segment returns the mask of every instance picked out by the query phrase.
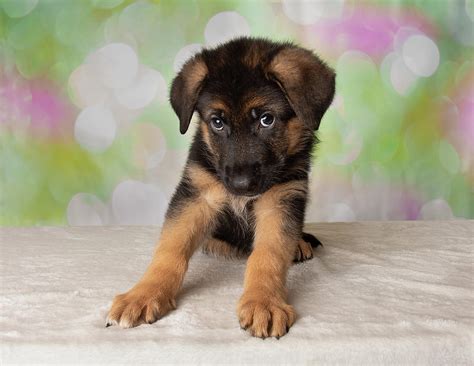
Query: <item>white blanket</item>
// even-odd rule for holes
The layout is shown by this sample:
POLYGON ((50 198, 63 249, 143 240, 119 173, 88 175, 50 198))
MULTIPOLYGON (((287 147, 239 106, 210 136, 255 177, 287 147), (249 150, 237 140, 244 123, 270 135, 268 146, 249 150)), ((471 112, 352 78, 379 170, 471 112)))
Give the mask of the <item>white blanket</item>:
POLYGON ((145 363, 240 364, 442 364, 474 364, 473 347, 473 283, 474 221, 450 222, 383 222, 316 224, 308 227, 325 245, 310 262, 293 266, 288 277, 289 302, 295 306, 299 318, 288 334, 279 340, 253 338, 239 327, 235 312, 236 304, 241 294, 245 261, 225 261, 197 253, 193 259, 178 301, 178 309, 154 324, 125 330, 114 327, 105 328, 105 316, 114 295, 127 290, 140 278, 150 258, 159 230, 151 227, 69 228, 0 228, 1 251, 0 346, 2 364, 19 363, 106 363, 141 364, 145 363))

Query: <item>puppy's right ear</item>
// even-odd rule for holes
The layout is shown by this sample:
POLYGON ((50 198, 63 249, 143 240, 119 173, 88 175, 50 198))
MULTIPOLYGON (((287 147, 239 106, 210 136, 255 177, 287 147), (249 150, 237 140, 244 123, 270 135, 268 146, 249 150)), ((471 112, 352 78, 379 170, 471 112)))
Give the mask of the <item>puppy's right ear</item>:
POLYGON ((267 70, 267 74, 269 78, 277 83, 286 95, 289 102, 297 116, 304 122, 314 130, 317 130, 324 114, 330 105, 333 99, 335 91, 335 72, 330 68, 315 55, 311 51, 290 45, 280 49, 278 53, 274 56, 269 65, 267 70))
POLYGON ((204 61, 200 55, 198 55, 187 61, 173 81, 171 89, 170 98, 171 104, 180 121, 180 130, 181 134, 185 134, 189 126, 197 101, 203 82, 207 75, 208 69, 204 61))

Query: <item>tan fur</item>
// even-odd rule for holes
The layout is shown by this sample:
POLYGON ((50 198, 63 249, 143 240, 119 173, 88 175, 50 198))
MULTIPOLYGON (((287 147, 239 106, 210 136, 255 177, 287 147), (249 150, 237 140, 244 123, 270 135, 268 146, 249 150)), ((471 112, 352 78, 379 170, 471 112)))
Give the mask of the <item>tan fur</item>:
POLYGON ((334 94, 334 73, 309 51, 289 44, 242 38, 198 54, 185 63, 181 71, 173 81, 170 93, 171 104, 179 119, 181 133, 185 134, 195 111, 202 118, 180 183, 172 200, 153 259, 140 281, 129 292, 116 296, 106 322, 124 327, 132 327, 144 322, 153 322, 176 307, 176 298, 182 283, 191 256, 203 241, 203 251, 232 258, 253 250, 249 257, 244 282, 244 291, 238 306, 239 323, 257 337, 283 336, 294 322, 296 316, 292 306, 287 303, 286 275, 293 260, 307 259, 312 253, 311 245, 301 240, 304 202, 307 195, 307 180, 296 181, 275 185, 281 173, 294 178, 301 171, 301 177, 307 177, 308 157, 304 154, 291 164, 285 158, 312 147, 312 133, 317 127, 334 94), (257 128, 262 113, 269 112, 276 116, 288 116, 288 102, 297 117, 289 121, 286 129, 279 126, 269 134, 262 134, 264 149, 251 148, 259 141, 245 138, 250 131, 248 124, 253 122, 257 128), (255 197, 234 196, 224 188, 220 177, 233 178, 231 173, 240 173, 232 165, 241 169, 253 168, 252 174, 266 180, 260 184, 252 184, 247 193, 270 189, 255 197), (234 144, 228 154, 219 150, 221 145, 207 123, 215 113, 231 126, 225 130, 234 136, 225 142, 234 144), (211 236, 225 237, 233 244, 236 239, 226 236, 233 232, 242 240, 250 240, 253 233, 253 247, 247 242, 235 247, 211 236), (278 163, 273 173, 268 174, 261 166, 274 161, 278 163), (213 166, 217 174, 210 174, 203 166, 213 166), (231 215, 231 230, 221 221, 228 220, 231 215), (273 86, 274 92, 267 92, 263 85, 273 86), (235 88, 235 82, 240 82, 241 77, 243 82, 240 88, 235 88), (273 81, 282 89, 278 93, 273 81), (215 79, 206 84, 207 77, 215 79), (261 75, 262 68, 268 79, 261 75), (273 156, 266 154, 270 148, 273 156), (241 161, 248 160, 248 167, 241 161), (240 80, 234 80, 237 72, 240 80), (249 202, 253 206, 249 213, 249 202), (297 198, 296 205, 290 204, 297 198))
POLYGON ((186 90, 189 95, 194 95, 195 91, 199 89, 199 86, 206 76, 208 72, 208 69, 204 61, 200 58, 194 58, 193 62, 185 64, 182 71, 185 76, 185 85, 186 90))
POLYGON ((195 166, 188 166, 186 172, 201 193, 197 199, 189 202, 179 213, 176 217, 167 219, 162 230, 161 236, 151 263, 142 278, 130 291, 115 298, 107 320, 110 324, 117 324, 125 328, 136 326, 144 322, 153 322, 175 308, 175 298, 181 286, 191 256, 203 239, 207 235, 215 217, 225 200, 226 192, 222 185, 202 169, 195 166))
POLYGON ((244 258, 247 256, 238 249, 238 248, 224 241, 219 240, 214 238, 210 238, 204 242, 203 247, 203 253, 210 254, 217 257, 222 257, 228 259, 240 258, 244 258))
POLYGON ((294 118, 287 122, 289 123, 287 129, 288 145, 287 152, 290 156, 296 153, 301 150, 302 144, 302 137, 304 130, 304 125, 299 118, 294 118))
POLYGON ((298 117, 300 118, 314 130, 318 129, 322 117, 329 106, 334 96, 335 80, 335 73, 317 58, 308 50, 293 47, 281 50, 272 60, 267 68, 266 73, 277 82, 285 93, 290 104, 298 117))
POLYGON ((273 187, 261 196, 255 203, 256 227, 254 249, 248 260, 244 284, 244 293, 241 298, 237 310, 241 326, 249 330, 253 336, 264 337, 272 336, 279 337, 284 335, 295 320, 295 313, 292 307, 286 303, 287 292, 286 287, 286 274, 295 254, 298 238, 290 237, 283 229, 285 219, 281 203, 283 199, 306 192, 307 182, 295 181, 273 187))
POLYGON ((257 65, 261 63, 262 52, 258 46, 259 45, 252 44, 246 51, 243 61, 248 67, 253 68, 257 67, 257 65))
POLYGON ((300 67, 297 67, 305 60, 301 56, 301 51, 298 49, 284 49, 275 56, 270 64, 270 69, 278 76, 283 76, 284 74, 285 78, 298 79, 300 76, 300 67))
POLYGON ((244 219, 248 218, 245 215, 245 210, 248 203, 256 199, 257 198, 251 197, 241 196, 229 195, 228 200, 228 202, 234 213, 239 217, 244 219))
POLYGON ((226 112, 224 113, 228 113, 229 110, 226 104, 223 102, 219 100, 214 100, 208 105, 208 109, 216 110, 220 110, 226 112))
POLYGON ((242 109, 247 113, 253 109, 254 108, 259 108, 265 105, 269 102, 269 99, 261 96, 259 95, 249 95, 245 101, 245 105, 242 109))
POLYGON ((313 249, 310 243, 307 242, 302 239, 299 241, 296 249, 294 258, 294 262, 302 262, 310 259, 313 258, 313 249))
POLYGON ((212 156, 217 158, 213 148, 212 145, 209 129, 207 124, 201 121, 200 124, 199 122, 204 141, 206 144, 212 156))
MULTIPOLYGON (((248 257, 248 254, 240 251, 238 248, 224 241, 213 238, 204 241, 202 247, 203 253, 227 259, 242 258, 248 257)), ((293 260, 293 262, 297 263, 309 260, 313 258, 313 249, 311 244, 301 239, 298 243, 293 260)))

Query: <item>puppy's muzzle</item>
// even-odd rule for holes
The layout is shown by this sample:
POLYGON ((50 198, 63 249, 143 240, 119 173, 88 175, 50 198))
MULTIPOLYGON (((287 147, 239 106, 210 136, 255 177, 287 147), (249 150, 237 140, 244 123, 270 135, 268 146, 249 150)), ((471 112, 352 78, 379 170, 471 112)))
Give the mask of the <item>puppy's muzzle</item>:
POLYGON ((233 193, 237 195, 241 195, 252 196, 259 193, 260 183, 259 185, 261 179, 258 167, 252 165, 248 166, 226 166, 224 170, 225 171, 224 178, 225 183, 229 190, 233 193))

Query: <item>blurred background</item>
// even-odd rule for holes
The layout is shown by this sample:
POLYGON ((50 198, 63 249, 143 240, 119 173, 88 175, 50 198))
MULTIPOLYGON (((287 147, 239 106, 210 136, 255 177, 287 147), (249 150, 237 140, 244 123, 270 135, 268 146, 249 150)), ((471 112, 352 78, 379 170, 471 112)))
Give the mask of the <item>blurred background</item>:
POLYGON ((161 224, 170 197, 179 179, 192 134, 180 135, 177 120, 168 102, 168 91, 171 80, 187 58, 204 47, 212 46, 239 35, 262 36, 275 40, 290 40, 314 50, 337 71, 337 92, 334 102, 322 121, 311 180, 312 199, 306 221, 399 220, 474 218, 474 2, 458 0, 386 0, 382 1, 328 0, 315 1, 127 0, 0 0, 0 225, 68 225, 161 224))

